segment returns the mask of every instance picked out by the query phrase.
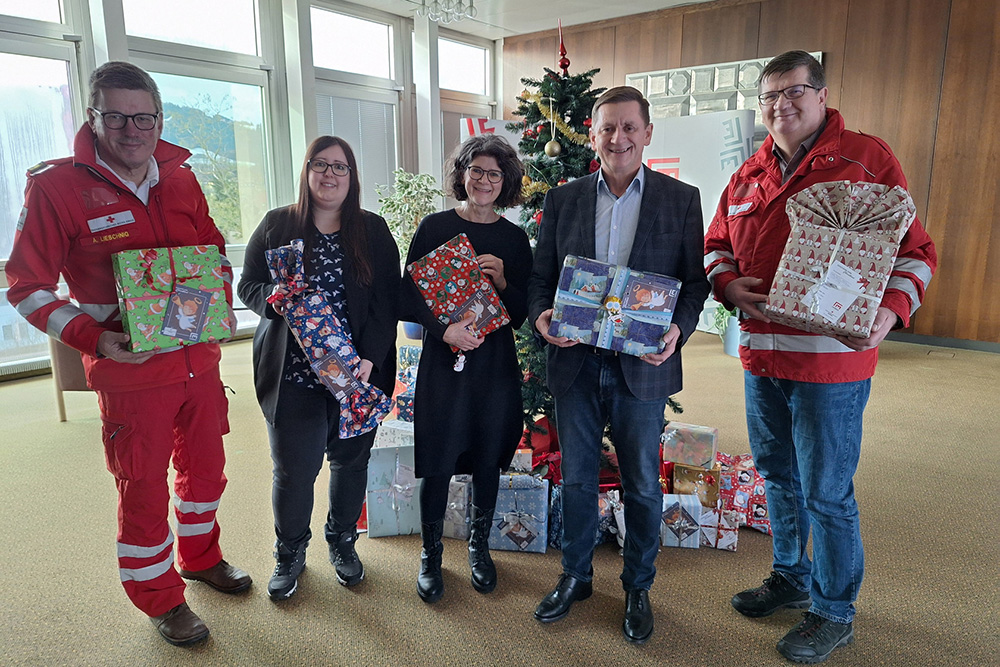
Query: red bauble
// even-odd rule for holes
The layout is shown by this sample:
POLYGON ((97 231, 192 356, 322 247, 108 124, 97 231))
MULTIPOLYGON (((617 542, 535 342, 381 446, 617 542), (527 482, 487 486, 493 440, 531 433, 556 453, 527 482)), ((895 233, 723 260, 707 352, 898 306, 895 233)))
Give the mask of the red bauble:
POLYGON ((532 217, 532 218, 536 224, 540 224, 542 217, 542 210, 538 210, 532 217))
POLYGON ((559 68, 563 70, 567 70, 570 65, 569 59, 564 56, 559 60, 558 64, 559 68))
POLYGON ((594 173, 600 169, 600 164, 595 158, 590 162, 589 169, 589 173, 594 173))
POLYGON ((592 119, 588 118, 583 121, 584 126, 589 128, 592 124, 592 119))
POLYGON ((541 134, 545 129, 545 125, 544 124, 540 124, 536 127, 535 131, 537 134, 541 134))
POLYGON ((566 179, 562 179, 558 181, 557 185, 561 185, 559 186, 566 184, 568 181, 566 179))

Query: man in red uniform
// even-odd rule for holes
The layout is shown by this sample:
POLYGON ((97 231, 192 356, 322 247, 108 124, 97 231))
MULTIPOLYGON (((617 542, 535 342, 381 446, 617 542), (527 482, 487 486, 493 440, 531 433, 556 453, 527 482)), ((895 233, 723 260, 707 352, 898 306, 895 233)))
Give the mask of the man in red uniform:
MULTIPOLYGON (((34 326, 81 352, 89 386, 97 392, 103 425, 102 433, 108 470, 114 475, 119 495, 117 551, 121 581, 130 600, 149 617, 165 640, 178 646, 207 638, 210 630, 185 602, 183 577, 203 582, 222 592, 235 593, 251 586, 251 577, 222 559, 216 513, 225 484, 223 435, 228 432, 227 403, 219 372, 219 345, 204 343, 157 352, 132 353, 119 314, 111 256, 119 250, 213 244, 224 255, 224 240, 209 215, 206 200, 191 170, 183 163, 191 156, 187 150, 160 140, 163 123, 162 103, 156 84, 146 72, 126 62, 108 62, 91 74, 88 120, 76 134, 73 157, 44 162, 29 171, 24 206, 6 272, 10 283, 8 299, 34 326), (174 533, 167 521, 171 497, 166 478, 171 460, 176 471, 173 502, 176 520, 178 571, 174 566, 174 533), (56 295, 60 272, 69 287, 73 302, 56 295)), ((225 266, 227 302, 232 303, 231 267, 225 266)))
POLYGON ((804 51, 790 51, 769 61, 761 75, 759 102, 769 137, 758 151, 733 175, 705 238, 706 268, 717 300, 742 312, 740 355, 744 366, 748 431, 752 453, 764 478, 773 536, 773 570, 762 586, 735 594, 730 604, 749 618, 767 616, 782 608, 808 609, 803 620, 778 641, 777 650, 792 662, 822 663, 836 648, 853 642, 854 607, 865 566, 853 480, 860 454, 863 416, 881 342, 892 328, 909 325, 911 315, 918 308, 937 263, 933 242, 917 219, 905 234, 868 339, 816 335, 774 323, 761 311, 791 228, 784 207, 789 197, 814 184, 842 180, 907 187, 901 167, 888 146, 878 138, 845 130, 842 115, 826 107, 827 91, 822 65, 804 51), (812 559, 806 549, 812 533, 812 559))

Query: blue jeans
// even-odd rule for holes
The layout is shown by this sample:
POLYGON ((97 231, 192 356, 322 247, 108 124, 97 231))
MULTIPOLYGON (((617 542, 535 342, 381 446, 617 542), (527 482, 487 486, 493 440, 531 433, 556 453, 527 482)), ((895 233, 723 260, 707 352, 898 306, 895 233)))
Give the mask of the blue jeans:
POLYGON ((662 492, 659 480, 659 436, 663 428, 665 399, 645 401, 635 398, 627 386, 617 357, 592 354, 587 357, 576 380, 566 394, 555 399, 557 428, 562 456, 563 504, 562 565, 565 573, 583 581, 592 581, 592 560, 598 521, 598 475, 605 424, 610 422, 622 478, 626 531, 624 547, 624 567, 621 579, 625 590, 649 589, 654 581, 662 507, 662 492))
POLYGON ((811 593, 813 614, 841 623, 852 622, 855 612, 854 604, 863 578, 864 562, 858 507, 854 495, 853 479, 860 455, 863 413, 870 393, 870 380, 825 384, 753 376, 745 372, 745 390, 748 428, 751 449, 758 470, 765 479, 765 487, 773 536, 773 568, 800 590, 811 593), (806 548, 812 530, 812 563, 806 548))

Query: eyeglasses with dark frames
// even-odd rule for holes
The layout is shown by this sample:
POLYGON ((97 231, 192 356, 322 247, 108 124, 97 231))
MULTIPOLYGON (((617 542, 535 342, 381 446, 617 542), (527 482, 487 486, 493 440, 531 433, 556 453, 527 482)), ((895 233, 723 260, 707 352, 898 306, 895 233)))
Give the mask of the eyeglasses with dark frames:
POLYGON ((502 171, 498 170, 485 170, 476 166, 469 166, 467 169, 470 175, 473 180, 480 181, 485 174, 489 182, 495 184, 500 183, 503 179, 504 176, 502 171))
POLYGON ((131 119, 136 128, 140 130, 147 131, 151 130, 156 126, 157 120, 160 115, 159 112, 153 114, 143 113, 129 115, 116 112, 106 112, 90 107, 90 110, 101 117, 104 124, 108 129, 117 130, 123 129, 131 119))
POLYGON ((807 88, 819 91, 818 90, 822 89, 808 84, 797 84, 777 91, 771 91, 758 95, 759 104, 763 107, 773 106, 778 100, 782 94, 788 100, 792 100, 797 99, 803 96, 807 88))
POLYGON ((311 171, 324 174, 331 168, 336 176, 345 176, 349 174, 351 170, 350 166, 346 164, 338 162, 336 163, 329 163, 323 160, 318 159, 314 159, 307 162, 311 171))

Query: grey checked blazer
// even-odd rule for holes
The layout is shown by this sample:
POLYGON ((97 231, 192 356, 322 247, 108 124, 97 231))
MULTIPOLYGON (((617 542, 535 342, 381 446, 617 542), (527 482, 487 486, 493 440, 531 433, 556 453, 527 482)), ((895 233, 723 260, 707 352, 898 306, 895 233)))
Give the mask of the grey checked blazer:
MULTIPOLYGON (((677 352, 657 368, 631 355, 620 355, 619 359, 628 387, 637 398, 644 400, 661 399, 677 393, 682 389, 682 379, 680 347, 694 330, 710 288, 703 267, 704 243, 703 218, 698 189, 643 166, 645 181, 637 229, 628 263, 631 269, 667 274, 681 280, 682 288, 672 321, 682 330, 677 352)), ((533 324, 541 313, 552 306, 564 257, 569 254, 595 259, 595 221, 597 172, 548 191, 545 199, 532 275, 529 282, 529 322, 533 324)), ((557 397, 563 394, 574 381, 584 360, 593 348, 580 344, 569 348, 547 347, 547 380, 550 391, 557 397)))

